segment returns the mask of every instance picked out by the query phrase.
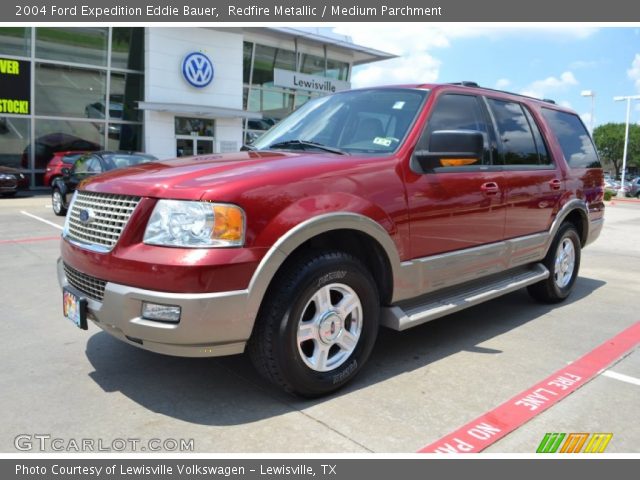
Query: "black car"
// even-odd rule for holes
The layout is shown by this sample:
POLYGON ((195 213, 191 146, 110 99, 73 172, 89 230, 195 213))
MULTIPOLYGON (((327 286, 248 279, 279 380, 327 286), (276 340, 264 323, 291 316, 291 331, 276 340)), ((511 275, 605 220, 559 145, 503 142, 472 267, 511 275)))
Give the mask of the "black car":
POLYGON ((27 177, 17 169, 0 165, 0 196, 12 196, 16 194, 18 190, 27 189, 29 181, 27 177))
POLYGON ((76 160, 72 169, 62 169, 63 176, 55 178, 52 184, 52 204, 53 210, 56 215, 65 216, 73 194, 80 182, 87 178, 101 173, 119 168, 123 168, 157 160, 154 156, 143 153, 135 152, 105 151, 99 151, 85 154, 76 160))

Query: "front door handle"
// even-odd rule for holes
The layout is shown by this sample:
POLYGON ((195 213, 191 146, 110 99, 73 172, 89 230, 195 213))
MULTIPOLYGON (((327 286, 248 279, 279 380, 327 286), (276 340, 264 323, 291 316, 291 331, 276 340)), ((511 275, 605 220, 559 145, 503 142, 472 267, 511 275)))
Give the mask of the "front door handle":
POLYGON ((552 190, 560 190, 561 188, 561 181, 558 179, 554 179, 550 181, 549 180, 549 185, 552 190))
POLYGON ((497 195, 500 190, 498 184, 495 182, 487 182, 483 184, 482 184, 480 188, 482 192, 486 195, 492 195, 490 196, 497 195))

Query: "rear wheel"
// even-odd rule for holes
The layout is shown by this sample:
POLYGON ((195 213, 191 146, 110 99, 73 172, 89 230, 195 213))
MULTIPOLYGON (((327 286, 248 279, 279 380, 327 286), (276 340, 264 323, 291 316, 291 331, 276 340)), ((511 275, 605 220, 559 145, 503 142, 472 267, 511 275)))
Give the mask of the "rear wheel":
POLYGON ((369 357, 377 336, 379 311, 379 299, 376 284, 367 269, 353 256, 340 252, 310 254, 291 264, 275 281, 275 286, 269 290, 270 297, 265 301, 249 344, 249 352, 256 368, 269 380, 289 392, 308 397, 321 396, 342 387, 354 377, 369 357))
POLYGON ((565 223, 560 228, 543 263, 550 272, 549 277, 545 280, 528 287, 529 292, 534 299, 547 303, 555 303, 560 302, 567 298, 573 289, 579 270, 581 255, 581 242, 575 227, 569 223, 565 223))
POLYGON ((59 216, 66 216, 67 210, 64 205, 64 200, 62 194, 58 188, 54 188, 52 194, 52 208, 55 214, 59 216))

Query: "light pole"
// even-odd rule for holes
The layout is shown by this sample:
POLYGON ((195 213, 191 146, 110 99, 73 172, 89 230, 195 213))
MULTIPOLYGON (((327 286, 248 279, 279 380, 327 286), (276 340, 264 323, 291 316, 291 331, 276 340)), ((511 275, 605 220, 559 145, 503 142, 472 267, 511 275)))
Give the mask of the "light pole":
POLYGON ((640 100, 640 95, 634 95, 632 96, 618 96, 614 97, 614 101, 627 101, 626 117, 625 136, 623 155, 623 159, 621 177, 621 185, 616 196, 621 197, 625 197, 624 186, 626 165, 628 145, 630 114, 631 100, 640 100))
POLYGON ((581 92, 581 96, 586 97, 591 97, 591 104, 590 125, 590 131, 593 136, 594 124, 594 118, 595 96, 595 92, 592 90, 584 90, 581 92))

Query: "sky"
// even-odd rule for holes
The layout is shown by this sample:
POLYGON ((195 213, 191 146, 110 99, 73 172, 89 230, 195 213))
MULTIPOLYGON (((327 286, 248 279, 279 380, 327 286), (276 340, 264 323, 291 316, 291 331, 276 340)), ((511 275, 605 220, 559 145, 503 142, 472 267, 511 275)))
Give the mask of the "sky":
MULTIPOLYGON (((578 112, 590 127, 591 97, 581 97, 581 91, 588 90, 595 92, 594 126, 610 122, 625 122, 626 102, 613 102, 613 96, 640 94, 640 27, 587 27, 571 24, 564 26, 524 26, 512 25, 504 27, 463 24, 354 24, 340 25, 333 29, 335 33, 350 36, 355 43, 398 55, 398 58, 353 68, 352 83, 353 88, 394 83, 475 81, 482 86, 507 90, 540 98, 549 98, 578 112)), ((631 122, 640 123, 640 100, 632 103, 631 122)))

